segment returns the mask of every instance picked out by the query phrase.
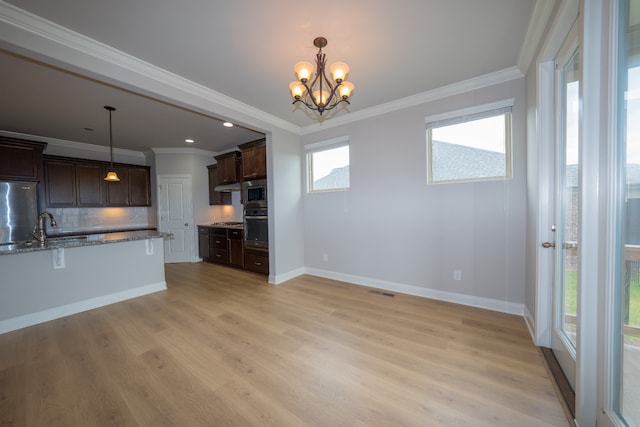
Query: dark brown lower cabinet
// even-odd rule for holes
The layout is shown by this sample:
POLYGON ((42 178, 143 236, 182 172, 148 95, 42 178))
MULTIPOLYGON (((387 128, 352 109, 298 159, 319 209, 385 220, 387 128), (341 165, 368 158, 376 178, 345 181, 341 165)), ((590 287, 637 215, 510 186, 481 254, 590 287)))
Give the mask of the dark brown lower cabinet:
POLYGON ((248 248, 244 247, 244 231, 241 229, 210 226, 198 226, 198 238, 199 256, 205 261, 241 268, 262 274, 269 274, 269 260, 268 251, 264 250, 248 248))
POLYGON ((253 249, 249 248, 245 248, 245 255, 244 253, 245 263, 244 267, 246 271, 247 270, 263 274, 269 274, 269 260, 268 251, 253 249))
POLYGON ((243 230, 232 229, 228 229, 227 232, 228 242, 229 264, 233 266, 243 268, 244 266, 243 234, 243 230))
POLYGON ((210 228, 206 227, 198 226, 198 239, 199 257, 203 259, 203 261, 210 261, 210 228))
POLYGON ((212 262, 228 265, 229 263, 228 248, 227 229, 214 227, 210 231, 210 257, 212 262))

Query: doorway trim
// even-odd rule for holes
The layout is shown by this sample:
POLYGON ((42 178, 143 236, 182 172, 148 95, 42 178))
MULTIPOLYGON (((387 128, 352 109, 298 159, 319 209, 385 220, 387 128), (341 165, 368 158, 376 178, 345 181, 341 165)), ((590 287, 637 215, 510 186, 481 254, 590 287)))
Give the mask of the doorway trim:
POLYGON ((534 326, 535 345, 543 347, 551 347, 551 341, 553 324, 552 319, 553 271, 554 253, 541 247, 542 242, 555 240, 551 230, 554 215, 553 206, 554 171, 553 167, 555 131, 555 58, 568 34, 576 22, 579 12, 579 0, 572 0, 563 3, 557 13, 537 61, 537 118, 536 122, 537 172, 537 216, 535 236, 536 241, 532 243, 535 247, 536 265, 536 300, 534 326))

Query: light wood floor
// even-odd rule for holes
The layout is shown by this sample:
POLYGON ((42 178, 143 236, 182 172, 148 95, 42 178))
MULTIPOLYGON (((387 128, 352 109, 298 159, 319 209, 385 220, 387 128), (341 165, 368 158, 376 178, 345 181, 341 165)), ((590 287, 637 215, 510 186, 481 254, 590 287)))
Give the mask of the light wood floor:
POLYGON ((168 290, 6 334, 0 336, 0 424, 23 426, 91 426, 95 425, 200 426, 568 426, 539 354, 530 339, 524 320, 519 317, 398 294, 394 298, 370 293, 368 288, 309 276, 300 277, 279 286, 267 285, 263 276, 209 264, 175 264, 166 266, 168 290))

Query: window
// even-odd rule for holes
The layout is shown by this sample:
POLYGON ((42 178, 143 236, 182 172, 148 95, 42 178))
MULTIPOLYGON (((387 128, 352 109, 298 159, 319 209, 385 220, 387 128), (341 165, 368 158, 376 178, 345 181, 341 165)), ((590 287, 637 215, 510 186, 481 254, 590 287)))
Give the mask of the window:
POLYGON ((511 107, 513 100, 503 102, 427 118, 428 183, 440 183, 511 178, 511 107))
POLYGON ((349 189, 350 185, 349 158, 349 142, 347 138, 338 138, 331 140, 312 144, 305 146, 307 153, 308 187, 308 192, 318 192, 342 190, 349 189))

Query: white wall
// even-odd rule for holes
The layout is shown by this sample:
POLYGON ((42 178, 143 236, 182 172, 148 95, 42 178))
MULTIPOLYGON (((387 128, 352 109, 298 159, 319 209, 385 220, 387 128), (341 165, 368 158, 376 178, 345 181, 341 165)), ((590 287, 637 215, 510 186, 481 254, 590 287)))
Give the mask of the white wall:
POLYGON ((428 296, 432 296, 514 312, 522 312, 525 295, 525 186, 526 172, 525 155, 525 80, 521 78, 486 88, 409 108, 304 136, 304 145, 346 135, 350 139, 351 187, 349 191, 304 195, 304 227, 305 265, 311 273, 428 296), (515 97, 513 116, 513 179, 504 181, 426 185, 426 147, 425 116, 456 110, 515 97), (453 281, 454 268, 462 271, 462 281, 453 281), (328 254, 328 262, 323 261, 323 254, 328 254))
POLYGON ((302 206, 302 147, 299 136, 289 132, 276 129, 267 135, 267 153, 269 220, 270 271, 269 282, 277 284, 296 276, 304 273, 304 254, 305 250, 304 237, 304 226, 302 206))

